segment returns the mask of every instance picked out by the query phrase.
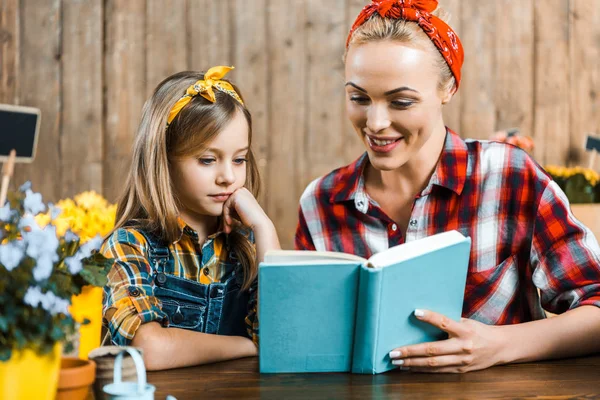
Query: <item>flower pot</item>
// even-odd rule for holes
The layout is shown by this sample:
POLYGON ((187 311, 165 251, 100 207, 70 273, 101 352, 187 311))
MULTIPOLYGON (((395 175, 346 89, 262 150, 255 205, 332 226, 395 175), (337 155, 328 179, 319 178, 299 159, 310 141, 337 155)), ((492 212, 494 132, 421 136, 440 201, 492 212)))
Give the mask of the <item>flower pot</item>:
POLYGON ((36 399, 37 400, 51 400, 55 398, 59 372, 62 347, 62 343, 56 343, 53 349, 50 353, 43 355, 39 355, 30 349, 26 349, 18 351, 13 351, 11 358, 5 362, 0 362, 0 398, 6 400, 36 399))
POLYGON ((73 357, 62 357, 58 383, 58 390, 56 400, 85 400, 88 396, 90 388, 94 381, 95 377, 95 365, 94 361, 81 359, 73 357))
POLYGON ((572 204, 571 209, 576 218, 589 228, 594 234, 597 240, 600 241, 600 203, 594 203, 592 204, 572 204))
POLYGON ((77 354, 80 359, 87 360, 90 351, 100 346, 101 339, 102 319, 102 299, 103 291, 102 287, 84 286, 81 294, 72 297, 72 304, 70 310, 73 317, 77 322, 81 323, 87 318, 90 322, 85 325, 81 325, 79 329, 78 351, 77 354))

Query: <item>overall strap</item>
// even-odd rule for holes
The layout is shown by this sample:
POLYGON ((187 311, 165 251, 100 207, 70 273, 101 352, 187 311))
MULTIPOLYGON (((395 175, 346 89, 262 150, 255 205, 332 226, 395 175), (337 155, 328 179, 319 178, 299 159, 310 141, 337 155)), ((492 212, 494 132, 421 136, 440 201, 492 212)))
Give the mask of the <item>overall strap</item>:
POLYGON ((141 228, 140 225, 135 223, 135 221, 129 221, 123 227, 133 227, 141 234, 145 237, 148 245, 148 260, 154 270, 158 273, 162 273, 165 265, 168 261, 170 257, 170 252, 166 243, 166 242, 153 233, 141 228))

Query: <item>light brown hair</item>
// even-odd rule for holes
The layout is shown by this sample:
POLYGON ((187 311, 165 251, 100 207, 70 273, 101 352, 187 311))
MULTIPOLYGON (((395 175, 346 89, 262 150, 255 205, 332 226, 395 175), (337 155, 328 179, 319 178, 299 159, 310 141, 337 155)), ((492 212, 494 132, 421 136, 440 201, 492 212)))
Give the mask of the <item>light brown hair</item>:
MULTIPOLYGON (((188 87, 204 77, 204 72, 183 71, 170 76, 160 83, 144 106, 134 145, 132 161, 125 185, 125 189, 118 201, 115 230, 133 221, 136 226, 152 233, 167 243, 172 243, 178 239, 181 233, 177 220, 179 213, 178 201, 173 190, 171 171, 171 164, 174 160, 199 154, 240 111, 245 116, 249 129, 249 146, 252 139, 252 125, 251 116, 247 108, 228 94, 215 89, 216 101, 212 103, 201 96, 195 96, 181 111, 167 128, 167 118, 172 107, 186 91, 188 87)), ((248 289, 256 277, 257 268, 254 248, 245 235, 235 230, 228 235, 228 243, 242 266, 244 277, 243 290, 248 289)), ((250 146, 247 157, 247 173, 245 187, 257 198, 260 188, 260 180, 255 157, 250 146)), ((234 86, 237 93, 241 96, 239 89, 234 86)))
MULTIPOLYGON (((379 14, 375 13, 372 17, 354 31, 344 54, 343 58, 345 63, 348 49, 352 44, 362 44, 370 42, 390 40, 406 44, 413 47, 423 49, 431 52, 435 59, 436 66, 440 72, 440 78, 438 84, 438 90, 442 93, 447 93, 453 90, 456 86, 456 82, 451 70, 441 54, 430 39, 416 22, 399 19, 383 18, 379 14)), ((432 14, 433 14, 447 23, 450 18, 449 14, 438 7, 432 14)))

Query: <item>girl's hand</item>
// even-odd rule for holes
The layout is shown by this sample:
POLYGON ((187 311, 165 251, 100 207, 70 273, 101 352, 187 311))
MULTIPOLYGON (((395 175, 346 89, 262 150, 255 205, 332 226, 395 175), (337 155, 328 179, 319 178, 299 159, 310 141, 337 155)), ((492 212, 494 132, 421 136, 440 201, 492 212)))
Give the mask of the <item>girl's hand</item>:
POLYGON ((263 227, 272 225, 270 220, 250 191, 243 187, 233 192, 224 205, 223 212, 224 231, 228 234, 235 228, 236 224, 240 222, 245 226, 255 231, 259 230, 263 227))
POLYGON ((457 322, 443 315, 431 311, 415 310, 415 316, 420 320, 428 323, 448 333, 449 338, 441 341, 424 343, 397 348, 390 352, 393 364, 398 365, 403 369, 420 372, 439 373, 461 373, 488 368, 502 362, 497 358, 503 344, 500 330, 502 327, 483 324, 474 320, 462 318, 461 322, 457 322))

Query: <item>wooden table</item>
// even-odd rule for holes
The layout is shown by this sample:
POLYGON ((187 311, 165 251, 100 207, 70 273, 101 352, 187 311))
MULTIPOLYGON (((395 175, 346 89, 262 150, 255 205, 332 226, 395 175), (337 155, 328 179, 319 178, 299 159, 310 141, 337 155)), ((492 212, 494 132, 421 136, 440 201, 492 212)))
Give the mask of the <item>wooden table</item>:
POLYGON ((459 375, 451 374, 431 374, 413 373, 396 370, 374 376, 342 373, 298 374, 258 374, 258 358, 250 358, 204 366, 148 373, 148 381, 157 387, 155 400, 164 400, 167 394, 175 396, 178 400, 193 399, 355 399, 409 398, 413 399, 446 399, 457 398, 466 399, 545 398, 560 399, 583 398, 587 399, 600 398, 600 355, 586 357, 525 364, 500 366, 481 371, 459 375))

